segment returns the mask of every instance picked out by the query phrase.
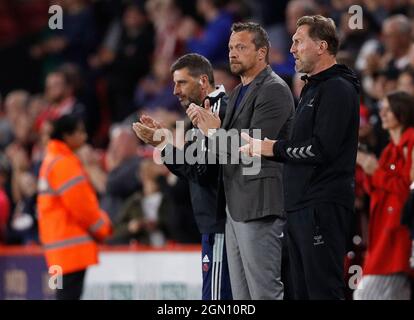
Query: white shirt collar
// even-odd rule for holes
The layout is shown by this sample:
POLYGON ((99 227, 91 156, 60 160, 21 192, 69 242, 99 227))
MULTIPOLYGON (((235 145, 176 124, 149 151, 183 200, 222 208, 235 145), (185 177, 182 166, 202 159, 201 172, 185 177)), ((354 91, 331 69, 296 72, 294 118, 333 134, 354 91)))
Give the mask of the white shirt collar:
POLYGON ((213 98, 217 96, 221 93, 225 93, 225 89, 223 85, 217 85, 215 88, 216 90, 210 93, 208 96, 213 98))

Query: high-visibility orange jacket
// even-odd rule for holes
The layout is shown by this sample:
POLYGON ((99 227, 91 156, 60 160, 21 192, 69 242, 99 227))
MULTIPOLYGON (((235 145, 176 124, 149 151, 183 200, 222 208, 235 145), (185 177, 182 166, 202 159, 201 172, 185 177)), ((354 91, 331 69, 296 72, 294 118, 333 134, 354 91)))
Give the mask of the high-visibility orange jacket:
POLYGON ((80 161, 64 142, 52 140, 48 143, 46 155, 40 170, 38 185, 38 195, 37 202, 39 219, 39 236, 44 247, 46 259, 48 266, 57 265, 61 267, 63 274, 79 271, 98 262, 98 253, 96 241, 100 241, 112 233, 112 229, 110 221, 106 213, 100 210, 97 198, 80 161))

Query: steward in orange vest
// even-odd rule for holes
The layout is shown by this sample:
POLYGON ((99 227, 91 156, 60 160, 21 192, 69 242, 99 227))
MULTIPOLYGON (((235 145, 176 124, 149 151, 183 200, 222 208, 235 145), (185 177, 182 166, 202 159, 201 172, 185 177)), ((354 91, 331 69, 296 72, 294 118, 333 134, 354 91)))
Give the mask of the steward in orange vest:
POLYGON ((80 161, 73 152, 85 143, 87 136, 82 120, 73 115, 66 115, 53 122, 53 129, 48 143, 45 157, 40 170, 38 185, 38 197, 37 202, 39 218, 39 235, 44 248, 48 267, 55 265, 62 267, 63 279, 63 289, 57 290, 57 299, 80 299, 85 272, 88 266, 98 263, 98 250, 96 242, 100 242, 110 235, 112 231, 110 220, 105 212, 100 210, 96 194, 88 179, 80 161))

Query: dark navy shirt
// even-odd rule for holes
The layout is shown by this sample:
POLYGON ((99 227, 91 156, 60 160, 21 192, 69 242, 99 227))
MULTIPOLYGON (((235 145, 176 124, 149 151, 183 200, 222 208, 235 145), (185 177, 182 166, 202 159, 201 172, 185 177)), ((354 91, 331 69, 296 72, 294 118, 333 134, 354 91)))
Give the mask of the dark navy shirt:
POLYGON ((248 84, 246 85, 241 87, 240 91, 236 100, 235 107, 235 111, 237 110, 244 96, 248 89, 250 84, 248 84))

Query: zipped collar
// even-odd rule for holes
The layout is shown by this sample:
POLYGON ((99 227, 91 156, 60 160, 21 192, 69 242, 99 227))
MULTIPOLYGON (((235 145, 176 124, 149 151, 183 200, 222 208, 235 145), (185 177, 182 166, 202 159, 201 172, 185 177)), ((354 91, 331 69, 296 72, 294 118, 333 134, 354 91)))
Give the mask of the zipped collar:
POLYGON ((227 93, 225 91, 224 85, 219 85, 215 86, 215 91, 214 91, 209 94, 208 93, 208 97, 214 98, 221 94, 225 95, 223 94, 227 93))
POLYGON ((311 76, 305 75, 300 78, 308 84, 315 82, 321 82, 329 79, 335 77, 341 77, 351 83, 359 93, 360 91, 360 84, 358 79, 355 73, 351 69, 346 66, 342 64, 335 64, 329 68, 322 71, 316 74, 311 76))

